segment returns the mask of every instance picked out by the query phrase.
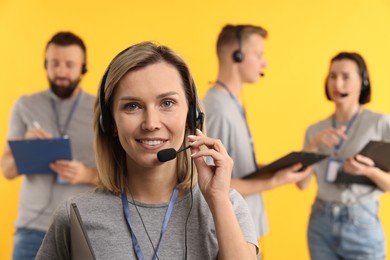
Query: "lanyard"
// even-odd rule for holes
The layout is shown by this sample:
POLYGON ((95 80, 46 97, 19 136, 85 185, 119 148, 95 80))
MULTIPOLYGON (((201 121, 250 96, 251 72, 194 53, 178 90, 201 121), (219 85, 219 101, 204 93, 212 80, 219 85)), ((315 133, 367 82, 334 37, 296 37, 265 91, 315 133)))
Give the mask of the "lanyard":
POLYGON ((247 121, 246 116, 245 110, 244 109, 240 103, 227 86, 226 84, 218 80, 217 79, 216 84, 217 84, 221 86, 227 91, 237 107, 242 117, 244 118, 245 122, 247 121))
MULTIPOLYGON (((122 202, 123 210, 127 223, 129 229, 132 237, 132 240, 133 248, 138 260, 143 260, 144 258, 142 251, 135 234, 134 235, 133 228, 131 222, 131 217, 128 203, 127 196, 125 192, 123 192, 121 196, 122 202)), ((155 253, 153 259, 154 260, 156 260, 160 243, 162 239, 164 233, 167 227, 167 225, 172 213, 174 205, 177 199, 178 195, 178 191, 179 191, 177 186, 175 186, 168 205, 167 211, 166 211, 161 230, 159 240, 155 249, 155 253)))
POLYGON ((81 95, 81 92, 80 92, 77 97, 73 104, 69 113, 66 120, 64 127, 62 129, 61 127, 59 118, 60 118, 59 112, 56 107, 55 102, 52 98, 51 101, 52 108, 55 114, 55 120, 57 129, 61 137, 63 137, 67 135, 67 131, 71 120, 77 107, 78 106, 81 95))
POLYGON ((217 84, 223 87, 229 94, 229 95, 234 102, 238 109, 241 115, 245 122, 246 128, 251 141, 252 155, 255 168, 256 169, 258 168, 256 160, 256 157, 254 147, 253 140, 248 124, 245 111, 242 105, 241 104, 233 94, 224 82, 217 80, 216 83, 217 84))
MULTIPOLYGON (((350 129, 355 121, 358 115, 360 110, 360 105, 358 108, 351 119, 347 124, 346 130, 345 131, 345 135, 348 135, 348 133, 350 129)), ((339 143, 335 146, 335 154, 337 155, 339 152, 341 148, 344 141, 343 139, 340 139, 339 143)), ((336 128, 336 124, 335 115, 333 115, 332 120, 332 127, 335 128, 336 128)))

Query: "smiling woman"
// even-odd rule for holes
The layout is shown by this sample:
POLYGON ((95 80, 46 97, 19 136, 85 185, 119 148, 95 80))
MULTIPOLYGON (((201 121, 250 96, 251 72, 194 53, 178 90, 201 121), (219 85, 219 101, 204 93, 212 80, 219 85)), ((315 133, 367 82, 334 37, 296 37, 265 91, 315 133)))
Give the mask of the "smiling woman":
MULTIPOLYGON (((115 92, 113 100, 113 116, 115 123, 115 129, 123 148, 126 152, 128 158, 127 162, 129 167, 133 169, 155 166, 159 163, 156 156, 157 152, 162 149, 172 147, 177 150, 182 146, 185 134, 188 106, 182 82, 178 71, 171 65, 162 61, 140 69, 135 72, 128 73, 120 80, 115 92)), ((175 175, 174 170, 169 170, 162 177, 167 178, 170 174, 175 175)))
POLYGON ((230 189, 230 179, 233 163, 221 142, 204 135, 199 129, 195 131, 195 125, 201 128, 202 120, 201 112, 197 103, 196 92, 188 67, 182 59, 167 47, 145 42, 129 47, 115 57, 104 75, 100 89, 100 100, 96 102, 94 123, 96 156, 99 172, 100 188, 92 192, 83 194, 69 200, 58 209, 40 250, 37 259, 68 259, 70 255, 70 239, 68 211, 69 203, 76 203, 84 220, 94 253, 98 259, 121 259, 125 258, 137 259, 256 259, 258 248, 251 218, 247 207, 242 197, 236 192, 230 189), (163 163, 157 160, 157 154, 160 150, 168 148, 180 149, 189 145, 190 149, 180 154, 176 159, 163 163), (213 158, 214 165, 210 166, 204 161, 206 156, 213 158))

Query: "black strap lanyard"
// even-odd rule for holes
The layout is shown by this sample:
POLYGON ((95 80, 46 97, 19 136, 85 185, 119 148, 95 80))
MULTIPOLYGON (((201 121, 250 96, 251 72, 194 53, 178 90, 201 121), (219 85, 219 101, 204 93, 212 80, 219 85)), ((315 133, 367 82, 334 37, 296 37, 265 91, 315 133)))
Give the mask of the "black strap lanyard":
POLYGON ((60 116, 59 111, 58 111, 54 100, 52 98, 51 101, 52 109, 53 109, 55 116, 55 121, 58 132, 60 136, 61 137, 65 137, 67 136, 67 132, 72 118, 79 103, 81 97, 81 93, 83 92, 80 92, 76 98, 76 99, 73 104, 65 122, 65 124, 63 128, 61 128, 60 121, 60 116))

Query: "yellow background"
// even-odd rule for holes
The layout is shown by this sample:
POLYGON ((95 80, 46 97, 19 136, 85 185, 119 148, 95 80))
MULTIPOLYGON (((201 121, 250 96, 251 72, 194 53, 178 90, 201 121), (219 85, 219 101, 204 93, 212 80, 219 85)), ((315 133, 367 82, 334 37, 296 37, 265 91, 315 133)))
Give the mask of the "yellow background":
MULTIPOLYGON (((259 162, 266 163, 302 146, 304 131, 308 125, 330 114, 334 108, 325 98, 323 85, 330 58, 342 50, 361 52, 368 63, 373 89, 372 102, 366 107, 390 114, 390 80, 389 76, 390 44, 390 0, 333 0, 321 1, 245 0, 187 1, 183 0, 135 1, 128 0, 92 1, 69 0, 65 1, 23 0, 0 0, 0 148, 5 145, 9 116, 13 104, 19 96, 48 88, 43 63, 45 45, 52 35, 60 30, 69 30, 83 37, 88 49, 88 72, 81 83, 88 92, 95 94, 101 77, 108 63, 116 53, 134 43, 145 40, 153 40, 169 46, 181 54, 189 64, 197 84, 200 97, 204 95, 216 75, 217 63, 215 52, 215 42, 221 27, 227 23, 249 23, 261 25, 269 30, 270 35, 266 45, 266 57, 269 66, 260 82, 246 88, 242 97, 245 104, 256 145, 257 158, 259 162)), ((265 197, 269 220, 270 230, 264 241, 265 259, 309 259, 306 241, 307 222, 316 187, 313 181, 308 191, 300 192, 293 184, 266 193, 265 197)), ((0 176, 0 259, 10 259, 13 231, 13 222, 16 218, 20 180, 8 181, 0 176)), ((381 199, 380 217, 390 242, 390 195, 384 195, 381 199)))

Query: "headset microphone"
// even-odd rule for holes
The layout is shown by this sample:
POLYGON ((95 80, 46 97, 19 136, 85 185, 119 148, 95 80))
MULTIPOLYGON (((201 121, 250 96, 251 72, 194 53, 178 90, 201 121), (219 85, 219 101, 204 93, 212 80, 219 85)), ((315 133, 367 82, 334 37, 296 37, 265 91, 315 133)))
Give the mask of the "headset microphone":
POLYGON ((264 73, 260 73, 260 77, 264 77, 266 75, 264 73))
POLYGON ((177 151, 173 148, 170 148, 162 150, 157 153, 157 157, 158 161, 162 162, 166 162, 175 158, 176 158, 177 154, 181 152, 186 150, 191 147, 190 144, 189 146, 182 148, 177 151))

